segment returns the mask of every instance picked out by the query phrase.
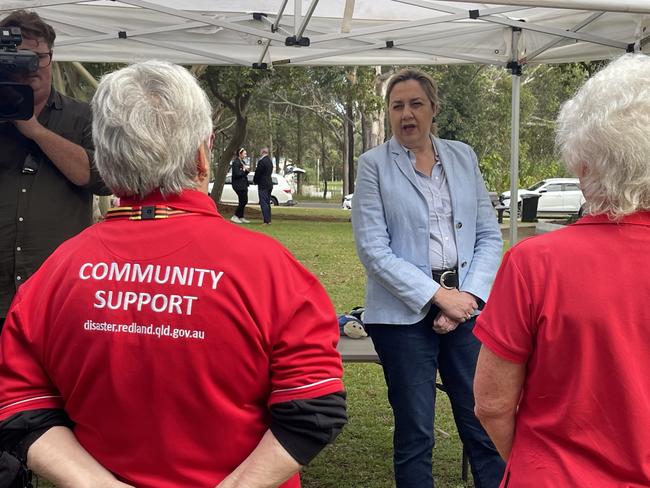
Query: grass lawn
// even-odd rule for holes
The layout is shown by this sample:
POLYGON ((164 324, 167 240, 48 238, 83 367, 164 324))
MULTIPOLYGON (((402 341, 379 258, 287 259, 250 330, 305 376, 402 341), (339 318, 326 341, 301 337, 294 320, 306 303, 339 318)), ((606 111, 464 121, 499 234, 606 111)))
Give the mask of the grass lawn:
MULTIPOLYGON (((386 390, 380 366, 373 364, 346 364, 344 381, 348 392, 349 423, 335 443, 329 447, 306 468, 303 477, 303 488, 388 488, 394 486, 392 471, 392 417, 386 396, 386 390)), ((348 211, 336 209, 286 208, 273 208, 273 224, 263 227, 258 209, 249 206, 246 216, 253 221, 248 227, 252 230, 263 232, 279 240, 308 268, 318 277, 327 290, 337 311, 344 312, 363 303, 365 280, 363 268, 356 255, 348 211)), ((434 453, 434 472, 438 488, 472 487, 473 483, 465 484, 461 482, 461 445, 454 425, 448 400, 444 393, 438 393, 436 416, 436 427, 441 430, 436 433, 436 447, 434 453)), ((224 216, 231 217, 233 209, 225 206, 219 206, 224 216)), ((53 486, 46 483, 40 483, 45 488, 53 486)))

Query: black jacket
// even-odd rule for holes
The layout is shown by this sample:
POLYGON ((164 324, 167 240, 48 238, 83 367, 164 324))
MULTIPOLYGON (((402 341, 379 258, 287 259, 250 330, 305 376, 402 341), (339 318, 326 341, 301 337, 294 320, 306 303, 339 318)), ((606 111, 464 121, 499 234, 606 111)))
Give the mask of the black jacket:
POLYGON ((254 176, 253 181, 258 187, 258 189, 272 189, 273 185, 272 177, 273 169, 273 164, 269 156, 266 155, 258 161, 254 176))
POLYGON ((232 173, 231 182, 232 186, 235 191, 242 191, 247 190, 249 185, 248 180, 248 170, 244 170, 245 163, 241 159, 237 158, 232 161, 232 173))

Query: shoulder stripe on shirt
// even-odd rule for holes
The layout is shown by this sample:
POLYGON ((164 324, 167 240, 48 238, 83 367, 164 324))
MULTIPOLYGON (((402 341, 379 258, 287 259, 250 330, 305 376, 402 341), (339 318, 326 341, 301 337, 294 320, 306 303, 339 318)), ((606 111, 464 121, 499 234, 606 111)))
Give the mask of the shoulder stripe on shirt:
POLYGON ((46 395, 48 396, 43 396, 35 397, 19 401, 0 407, 0 411, 8 408, 28 402, 40 400, 50 398, 63 398, 59 395, 46 395))
POLYGON ((338 378, 330 378, 323 380, 313 383, 306 385, 301 386, 292 388, 288 388, 275 390, 272 391, 272 394, 276 393, 292 391, 301 390, 309 388, 333 381, 339 381, 342 379, 338 378))

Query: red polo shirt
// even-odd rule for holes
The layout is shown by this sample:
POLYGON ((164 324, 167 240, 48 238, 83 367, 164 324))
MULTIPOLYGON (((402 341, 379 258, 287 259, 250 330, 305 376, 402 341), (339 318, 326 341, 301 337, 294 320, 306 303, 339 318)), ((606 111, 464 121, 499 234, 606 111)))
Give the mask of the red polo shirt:
MULTIPOLYGON (((184 213, 171 218, 134 221, 118 219, 97 224, 62 245, 20 289, 7 318, 0 342, 0 421, 20 411, 42 408, 64 408, 75 423, 75 435, 92 456, 123 480, 141 488, 213 487, 239 465, 256 446, 269 425, 269 404, 320 396, 343 390, 341 361, 336 349, 339 334, 335 312, 321 284, 284 248, 272 239, 224 221, 210 197, 196 191, 163 199, 158 195, 141 202, 122 200, 123 206, 164 204, 184 213)), ((282 486, 299 487, 297 475, 282 486)))
POLYGON ((650 211, 627 216, 618 224, 603 216, 590 216, 567 228, 523 241, 505 255, 487 305, 477 322, 474 332, 484 345, 503 359, 526 365, 526 375, 516 420, 514 443, 502 487, 521 488, 593 487, 602 488, 637 488, 650 486, 650 311, 647 303, 650 292, 650 211))

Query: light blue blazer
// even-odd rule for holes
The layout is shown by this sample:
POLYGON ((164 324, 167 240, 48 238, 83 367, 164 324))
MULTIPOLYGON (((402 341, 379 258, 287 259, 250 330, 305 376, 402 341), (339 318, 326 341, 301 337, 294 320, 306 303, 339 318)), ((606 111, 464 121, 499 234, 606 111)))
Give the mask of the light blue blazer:
MULTIPOLYGON (((432 280, 429 256, 429 222, 427 201, 418 188, 415 170, 405 150, 393 137, 387 142, 361 155, 358 161, 358 170, 352 210, 352 221, 358 256, 366 269, 367 279, 364 320, 368 323, 401 324, 412 324, 421 320, 429 310, 431 298, 441 286, 432 280)), ((491 202, 478 166, 477 158, 471 147, 463 143, 431 137, 441 160, 450 191, 454 229, 457 247, 460 290, 469 292, 482 300, 487 300, 501 258, 502 246, 501 234, 491 202)))

